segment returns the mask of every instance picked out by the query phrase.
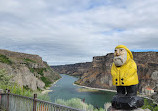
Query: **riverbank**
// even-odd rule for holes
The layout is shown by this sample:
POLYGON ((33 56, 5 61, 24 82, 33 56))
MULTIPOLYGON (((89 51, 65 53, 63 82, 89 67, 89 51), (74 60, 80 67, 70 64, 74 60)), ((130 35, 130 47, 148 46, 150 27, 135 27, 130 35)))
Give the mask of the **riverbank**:
POLYGON ((40 93, 43 94, 44 94, 54 91, 49 88, 51 87, 57 83, 62 77, 61 78, 57 80, 52 84, 51 85, 50 87, 46 87, 46 89, 45 89, 40 93))
POLYGON ((84 86, 83 86, 73 83, 73 85, 75 85, 79 87, 90 89, 94 90, 105 91, 114 92, 118 92, 116 90, 104 89, 99 88, 95 88, 84 86))
POLYGON ((47 89, 45 91, 44 89, 41 93, 41 94, 45 94, 53 91, 54 90, 47 89))
MULTIPOLYGON (((89 91, 87 90, 82 89, 78 91, 80 92, 92 92, 90 91, 94 92, 92 91, 96 92, 97 90, 102 91, 103 91, 116 92, 114 93, 118 92, 115 90, 103 89, 99 88, 95 88, 84 86, 79 85, 74 83, 73 85, 75 85, 82 88, 86 88, 90 90, 89 91)), ((138 94, 139 97, 140 95, 140 97, 148 99, 153 101, 154 104, 158 105, 157 101, 156 103, 155 100, 150 97, 146 95, 138 94)))

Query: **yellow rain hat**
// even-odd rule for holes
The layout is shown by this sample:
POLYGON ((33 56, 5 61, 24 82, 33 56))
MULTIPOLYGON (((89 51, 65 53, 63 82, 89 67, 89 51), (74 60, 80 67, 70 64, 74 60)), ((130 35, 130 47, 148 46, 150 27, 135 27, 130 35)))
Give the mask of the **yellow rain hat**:
POLYGON ((122 45, 118 45, 115 49, 120 48, 124 48, 129 54, 131 59, 133 59, 133 57, 132 53, 126 46, 122 45))

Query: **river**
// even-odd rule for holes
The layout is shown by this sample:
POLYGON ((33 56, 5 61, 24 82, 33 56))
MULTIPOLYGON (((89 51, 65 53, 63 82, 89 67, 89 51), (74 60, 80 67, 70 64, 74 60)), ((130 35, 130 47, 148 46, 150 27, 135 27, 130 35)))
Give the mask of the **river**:
POLYGON ((61 74, 62 78, 55 83, 50 89, 54 91, 48 93, 50 97, 52 102, 55 102, 56 99, 61 99, 68 100, 72 98, 79 98, 83 100, 85 100, 86 103, 91 104, 95 107, 102 107, 102 108, 104 107, 104 103, 106 102, 110 102, 112 98, 115 94, 114 92, 106 91, 90 90, 85 88, 79 87, 81 86, 73 85, 73 84, 78 78, 72 76, 61 74))

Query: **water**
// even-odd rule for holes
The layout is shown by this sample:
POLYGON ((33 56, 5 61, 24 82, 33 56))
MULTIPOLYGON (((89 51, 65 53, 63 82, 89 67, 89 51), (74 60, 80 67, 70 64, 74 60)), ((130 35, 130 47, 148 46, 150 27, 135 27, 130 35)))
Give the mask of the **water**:
POLYGON ((50 96, 52 102, 55 102, 56 99, 61 99, 68 100, 72 98, 79 98, 83 100, 84 99, 86 103, 91 104, 95 107, 102 107, 102 108, 104 107, 104 103, 106 102, 110 102, 112 98, 115 94, 115 93, 107 91, 90 91, 92 90, 87 91, 87 90, 83 92, 77 91, 81 89, 84 89, 78 86, 72 84, 78 79, 78 78, 62 74, 61 73, 62 78, 55 84, 51 87, 52 92, 49 92, 49 96, 50 96))

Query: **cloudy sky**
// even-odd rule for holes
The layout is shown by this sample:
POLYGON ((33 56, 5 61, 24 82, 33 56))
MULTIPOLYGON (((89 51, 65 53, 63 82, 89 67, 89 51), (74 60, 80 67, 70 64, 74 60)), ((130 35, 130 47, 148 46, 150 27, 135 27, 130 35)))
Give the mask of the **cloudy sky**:
POLYGON ((158 50, 158 0, 0 0, 0 49, 3 49, 20 52, 40 55, 44 61, 47 61, 49 65, 59 65, 76 63, 92 61, 92 56, 101 56, 113 51, 115 47, 119 44, 123 44, 127 46, 130 50, 158 50))

